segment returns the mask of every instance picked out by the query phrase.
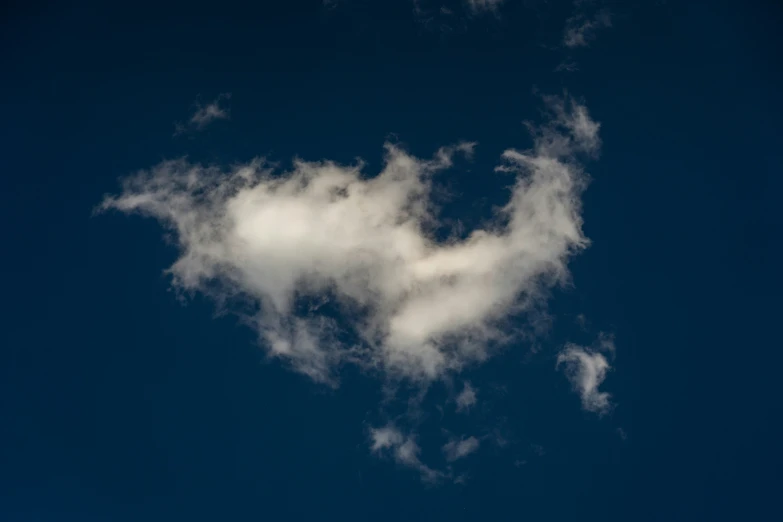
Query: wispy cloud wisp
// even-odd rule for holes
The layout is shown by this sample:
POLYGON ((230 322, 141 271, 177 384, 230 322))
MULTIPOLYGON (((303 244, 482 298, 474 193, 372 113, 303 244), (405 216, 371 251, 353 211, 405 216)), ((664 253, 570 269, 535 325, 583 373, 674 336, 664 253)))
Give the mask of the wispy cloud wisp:
POLYGON ((198 103, 195 111, 186 124, 178 123, 175 126, 175 135, 181 134, 190 131, 196 131, 201 130, 216 120, 229 119, 230 115, 229 110, 224 106, 226 100, 230 99, 230 93, 223 93, 213 101, 205 105, 198 103))
POLYGON ((614 343, 610 336, 601 335, 596 348, 588 348, 569 343, 557 357, 557 368, 562 366, 573 388, 579 395, 584 409, 595 413, 604 414, 612 410, 611 395, 606 392, 600 392, 598 388, 606 378, 606 374, 611 368, 608 360, 602 352, 614 353, 614 343))

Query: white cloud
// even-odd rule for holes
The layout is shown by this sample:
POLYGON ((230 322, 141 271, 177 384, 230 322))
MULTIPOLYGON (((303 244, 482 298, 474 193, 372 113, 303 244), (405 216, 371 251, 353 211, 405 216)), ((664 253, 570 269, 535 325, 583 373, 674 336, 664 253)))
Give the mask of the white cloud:
POLYGON ((588 17, 581 13, 576 14, 567 20, 563 36, 563 45, 569 48, 582 47, 588 46, 590 41, 595 37, 595 34, 599 29, 611 27, 612 23, 611 16, 608 11, 603 10, 596 13, 592 18, 588 17))
POLYGON ((554 69, 556 73, 557 72, 575 72, 579 70, 578 65, 574 61, 570 60, 564 60, 554 69))
POLYGON ((222 119, 229 119, 230 115, 228 109, 223 106, 225 100, 230 99, 230 93, 223 93, 210 103, 206 105, 197 104, 196 110, 186 124, 178 123, 176 126, 175 135, 188 131, 201 130, 214 121, 222 119))
POLYGON ((381 451, 390 448, 401 445, 404 440, 402 433, 392 425, 388 425, 380 428, 371 429, 371 435, 372 443, 371 448, 373 452, 381 451))
POLYGON ((473 12, 494 11, 505 1, 503 0, 465 0, 469 7, 473 12))
POLYGON ((479 440, 475 437, 471 436, 472 437, 451 440, 444 445, 442 449, 446 457, 447 461, 452 462, 462 458, 472 453, 478 449, 480 444, 479 440))
POLYGON ((530 126, 534 141, 530 151, 506 150, 498 170, 517 176, 509 200, 489 227, 474 230, 465 240, 440 242, 431 233, 439 221, 429 197, 436 173, 451 167, 456 155, 473 153, 471 142, 442 148, 430 159, 420 159, 387 142, 384 168, 377 176, 367 177, 360 164, 346 166, 327 161, 311 162, 296 160, 290 172, 277 172, 263 158, 228 168, 193 164, 183 159, 163 162, 124 180, 121 195, 106 197, 99 210, 111 209, 154 217, 175 234, 181 257, 167 270, 177 290, 204 293, 221 303, 241 298, 259 310, 242 318, 255 328, 268 355, 285 360, 318 382, 335 383, 338 366, 349 362, 391 378, 427 382, 492 356, 491 345, 514 340, 503 320, 539 309, 549 288, 568 279, 567 259, 589 243, 581 231, 580 198, 586 178, 577 160, 578 153, 597 154, 599 125, 590 118, 585 107, 571 100, 547 97, 551 120, 540 126, 530 126), (334 307, 301 309, 302 296, 314 296, 334 307))
POLYGON ((422 463, 419 457, 420 449, 413 435, 405 435, 391 423, 383 427, 370 429, 371 447, 372 452, 381 455, 390 453, 398 464, 417 470, 425 481, 436 481, 445 477, 444 473, 433 469, 422 463))
MULTIPOLYGON (((446 479, 460 480, 459 476, 455 477, 450 468, 445 471, 438 470, 424 464, 420 457, 421 449, 416 440, 415 435, 411 433, 405 434, 391 422, 383 427, 370 429, 370 436, 371 450, 374 454, 393 458, 400 465, 418 471, 424 481, 434 482, 446 479)), ((441 448, 448 462, 453 462, 466 456, 478 449, 480 442, 477 438, 472 436, 467 438, 454 439, 450 440, 441 448)))
MULTIPOLYGON (((486 12, 496 12, 505 0, 463 0, 469 11, 474 14, 486 12)), ((420 16, 435 11, 441 14, 448 15, 454 14, 453 10, 435 1, 435 6, 431 6, 429 9, 422 5, 422 0, 412 0, 415 15, 420 16)), ((425 1, 424 4, 431 4, 425 1)))
POLYGON ((610 336, 603 334, 598 339, 598 349, 591 349, 572 344, 568 344, 558 356, 557 361, 557 367, 564 365, 565 373, 573 388, 580 396, 583 408, 588 411, 604 414, 611 410, 612 406, 610 393, 600 392, 598 388, 604 380, 607 373, 611 368, 606 358, 599 350, 614 353, 614 343, 610 336))
POLYGON ((477 401, 476 394, 476 390, 472 387, 470 383, 466 382, 462 391, 456 398, 457 410, 458 412, 465 411, 469 410, 477 401))
POLYGON ((595 343, 595 346, 598 351, 606 352, 613 356, 616 350, 614 339, 614 335, 603 332, 600 332, 595 343))

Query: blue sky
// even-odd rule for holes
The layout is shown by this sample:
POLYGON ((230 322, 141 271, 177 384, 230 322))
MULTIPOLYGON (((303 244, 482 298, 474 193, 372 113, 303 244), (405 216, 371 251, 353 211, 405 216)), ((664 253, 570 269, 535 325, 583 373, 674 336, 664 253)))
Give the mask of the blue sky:
POLYGON ((779 215, 772 207, 782 160, 778 9, 770 3, 489 1, 312 1, 255 4, 8 5, 2 18, 2 205, 6 310, 0 336, 0 519, 13 521, 250 520, 773 520, 781 485, 779 351, 775 333, 779 215))

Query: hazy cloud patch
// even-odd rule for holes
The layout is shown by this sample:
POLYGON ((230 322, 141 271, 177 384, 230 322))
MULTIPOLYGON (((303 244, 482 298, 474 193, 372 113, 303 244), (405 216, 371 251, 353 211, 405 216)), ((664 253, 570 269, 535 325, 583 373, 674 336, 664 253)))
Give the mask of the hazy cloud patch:
POLYGON ((558 356, 557 361, 557 367, 563 369, 574 390, 581 398, 582 406, 585 410, 603 415, 609 412, 612 408, 611 397, 609 393, 599 391, 599 387, 605 379, 607 372, 611 370, 611 366, 604 353, 608 353, 611 357, 615 350, 613 338, 605 334, 601 334, 594 348, 584 347, 568 343, 558 356))
POLYGON ((453 439, 445 444, 442 449, 448 462, 452 462, 462 458, 476 451, 480 445, 480 441, 476 437, 472 436, 467 438, 453 439))
POLYGON ((432 482, 448 477, 445 473, 433 469, 423 464, 419 457, 421 449, 412 434, 405 435, 391 423, 383 427, 370 430, 371 448, 372 452, 381 456, 391 455, 398 464, 419 471, 423 480, 432 482))
POLYGON ((469 411, 472 406, 476 404, 477 400, 476 391, 469 382, 465 382, 463 389, 457 397, 456 400, 456 409, 458 412, 469 411))
POLYGON ((612 17, 608 10, 602 9, 590 16, 582 12, 578 12, 568 19, 563 34, 563 45, 568 48, 587 47, 595 37, 598 30, 611 27, 612 23, 612 17))
POLYGON ((197 102, 195 111, 186 123, 177 123, 175 126, 175 135, 202 130, 214 121, 219 120, 230 119, 230 114, 228 108, 224 106, 230 98, 230 93, 222 93, 215 100, 205 105, 197 102))
POLYGON ((505 0, 465 0, 466 3, 471 11, 478 13, 478 12, 495 11, 503 4, 505 0))

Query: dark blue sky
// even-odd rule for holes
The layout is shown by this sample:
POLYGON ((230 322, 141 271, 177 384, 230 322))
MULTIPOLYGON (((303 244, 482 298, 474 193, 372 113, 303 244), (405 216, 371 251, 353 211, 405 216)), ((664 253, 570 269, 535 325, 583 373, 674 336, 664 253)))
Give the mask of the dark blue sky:
POLYGON ((0 160, 5 317, 0 336, 0 519, 10 521, 289 520, 772 520, 780 517, 781 464, 780 343, 776 334, 780 213, 773 208, 783 163, 779 9, 773 3, 619 2, 605 5, 614 20, 583 48, 563 49, 563 28, 576 9, 571 3, 507 0, 496 15, 470 15, 461 2, 429 24, 414 15, 411 2, 344 0, 329 9, 314 1, 243 4, 5 5, 0 13, 2 133, 0 160), (113 213, 92 217, 93 208, 129 174, 175 156, 227 164, 263 155, 286 164, 293 156, 349 162, 359 155, 377 173, 384 141, 391 136, 420 156, 462 139, 478 141, 475 160, 447 182, 458 198, 445 211, 473 220, 506 197, 504 177, 491 171, 503 149, 531 146, 522 121, 541 117, 538 94, 567 92, 584 101, 601 127, 602 155, 587 165, 592 181, 583 198, 584 229, 593 244, 570 262, 573 286, 555 291, 548 305, 554 324, 537 342, 537 354, 524 342, 467 374, 485 399, 473 417, 446 420, 500 430, 510 442, 502 448, 488 444, 466 465, 466 484, 424 485, 416 472, 370 454, 366 429, 378 420, 379 383, 349 367, 336 391, 316 384, 276 362, 266 363, 254 334, 229 315, 214 318, 214 303, 199 295, 181 304, 163 273, 179 256, 154 221, 113 213), (600 331, 614 333, 617 356, 602 389, 611 393, 617 408, 603 418, 584 411, 554 362, 564 341, 588 345, 600 331), (227 91, 231 118, 173 138, 175 122, 187 121, 198 100, 206 104, 227 91), (556 65, 572 59, 578 71, 555 72, 556 65), (589 319, 585 329, 575 324, 578 313, 589 319))

